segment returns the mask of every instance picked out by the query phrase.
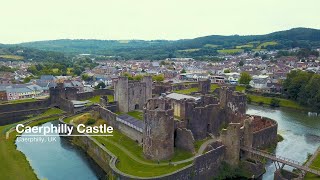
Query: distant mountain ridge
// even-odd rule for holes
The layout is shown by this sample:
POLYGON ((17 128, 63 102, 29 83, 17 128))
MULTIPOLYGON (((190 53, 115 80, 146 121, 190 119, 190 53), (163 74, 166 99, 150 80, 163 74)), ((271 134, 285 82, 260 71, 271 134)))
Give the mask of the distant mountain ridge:
POLYGON ((235 35, 229 36, 215 35, 200 37, 192 39, 185 39, 172 41, 166 40, 153 40, 149 41, 141 40, 132 40, 126 41, 122 40, 97 40, 93 39, 89 40, 79 39, 75 40, 65 39, 22 43, 15 45, 49 51, 55 51, 73 54, 79 54, 83 53, 104 55, 109 56, 115 56, 127 59, 162 59, 168 57, 192 57, 201 59, 205 58, 209 58, 218 54, 228 54, 237 53, 249 50, 259 51, 265 49, 287 49, 295 47, 310 48, 320 48, 320 30, 308 28, 294 28, 289 30, 275 32, 264 35, 251 35, 243 36, 235 35))

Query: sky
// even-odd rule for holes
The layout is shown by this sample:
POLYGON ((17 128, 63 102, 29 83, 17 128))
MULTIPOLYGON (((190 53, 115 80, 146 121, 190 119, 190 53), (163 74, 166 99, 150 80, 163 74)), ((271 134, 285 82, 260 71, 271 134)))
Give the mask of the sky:
POLYGON ((0 43, 8 44, 32 41, 60 39, 96 39, 119 40, 141 39, 145 40, 160 39, 174 40, 179 39, 186 39, 209 35, 235 35, 233 34, 245 35, 266 34, 274 31, 285 30, 297 27, 306 27, 320 29, 320 0, 284 0, 1 0, 0 7, 0 43))

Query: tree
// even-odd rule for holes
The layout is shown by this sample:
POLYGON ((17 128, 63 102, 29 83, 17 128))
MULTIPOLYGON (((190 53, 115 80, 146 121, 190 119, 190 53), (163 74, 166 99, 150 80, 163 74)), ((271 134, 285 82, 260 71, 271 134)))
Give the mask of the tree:
POLYGON ((280 100, 276 98, 272 98, 270 104, 271 107, 280 107, 280 100))
POLYGON ((165 61, 161 61, 160 64, 161 65, 166 65, 166 62, 165 61))
POLYGON ((138 81, 142 80, 143 76, 141 75, 137 75, 133 77, 133 79, 138 81))
POLYGON ((244 64, 245 63, 241 60, 239 63, 239 66, 243 66, 244 64))
POLYGON ((312 74, 307 72, 302 71, 298 70, 300 71, 291 71, 291 72, 287 74, 287 78, 284 80, 283 85, 284 92, 285 92, 289 99, 298 100, 301 102, 304 102, 304 98, 303 96, 299 96, 299 94, 303 89, 309 81, 312 76, 312 74), (300 100, 297 98, 301 97, 302 99, 300 100))
POLYGON ((186 70, 184 69, 182 69, 180 73, 186 73, 186 70))
POLYGON ((224 72, 225 73, 229 73, 232 72, 228 69, 225 69, 224 72))
POLYGON ((106 87, 105 83, 103 82, 99 82, 97 86, 96 85, 95 89, 102 89, 106 87))
POLYGON ((244 84, 248 85, 252 79, 251 75, 247 72, 242 72, 240 76, 239 82, 240 84, 244 84))
POLYGON ((93 79, 93 77, 88 75, 89 74, 84 74, 81 76, 82 80, 87 81, 89 81, 93 79))
POLYGON ((23 82, 25 83, 29 83, 31 81, 31 77, 27 77, 25 78, 24 78, 23 82))
POLYGON ((268 59, 266 58, 269 57, 265 54, 264 54, 261 56, 262 60, 268 59))
POLYGON ((158 75, 154 75, 152 78, 152 80, 158 82, 162 82, 164 79, 164 75, 162 74, 158 75))

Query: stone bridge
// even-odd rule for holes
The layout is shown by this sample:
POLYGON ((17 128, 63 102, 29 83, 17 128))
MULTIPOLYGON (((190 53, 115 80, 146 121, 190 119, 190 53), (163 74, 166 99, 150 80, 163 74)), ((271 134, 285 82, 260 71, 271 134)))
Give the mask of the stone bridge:
POLYGON ((241 150, 251 153, 251 154, 266 158, 271 160, 275 162, 278 162, 283 164, 281 168, 283 168, 284 165, 287 165, 303 171, 306 172, 307 172, 320 176, 320 168, 316 167, 307 166, 300 162, 283 157, 270 153, 263 151, 254 148, 241 146, 241 150))

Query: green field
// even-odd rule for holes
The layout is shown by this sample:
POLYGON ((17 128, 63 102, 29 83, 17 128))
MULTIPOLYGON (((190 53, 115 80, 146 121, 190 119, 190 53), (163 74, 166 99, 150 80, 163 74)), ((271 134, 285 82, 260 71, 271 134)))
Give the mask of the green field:
POLYGON ((3 59, 14 60, 23 60, 24 58, 25 57, 14 55, 0 55, 0 59, 3 58, 3 59))
POLYGON ((67 68, 67 74, 70 75, 72 74, 73 68, 67 68))
POLYGON ((180 90, 174 91, 176 93, 182 94, 189 95, 194 92, 198 92, 199 91, 198 87, 194 87, 196 88, 192 88, 180 90))
POLYGON ((193 52, 201 50, 198 48, 193 48, 195 49, 190 49, 178 50, 178 52, 193 52))
POLYGON ((243 52, 243 49, 222 49, 217 51, 219 52, 217 53, 226 54, 233 54, 243 52))
MULTIPOLYGON (((143 154, 143 150, 141 146, 135 141, 131 139, 117 130, 114 130, 111 137, 97 136, 93 137, 100 143, 104 146, 110 151, 117 157, 119 161, 116 166, 119 170, 125 173, 132 175, 144 177, 148 177, 157 176, 169 173, 177 170, 191 163, 192 161, 185 163, 177 165, 169 165, 169 160, 165 161, 158 161, 160 162, 145 159, 143 154)), ((187 159, 193 156, 191 153, 179 149, 175 149, 175 153, 171 160, 173 162, 187 159)), ((85 113, 85 114, 74 116, 64 120, 66 122, 70 122, 72 119, 74 124, 84 123, 85 119, 89 119, 93 117, 89 113, 85 113)))
POLYGON ((236 86, 236 91, 242 92, 247 88, 245 86, 236 86))
MULTIPOLYGON (((99 95, 97 96, 95 96, 89 99, 86 99, 94 103, 100 103, 100 97, 102 96, 99 95)), ((109 103, 110 102, 114 102, 114 96, 112 95, 107 95, 109 103)))
POLYGON ((258 46, 257 45, 257 49, 261 49, 262 47, 273 46, 278 44, 278 43, 274 41, 271 41, 262 43, 258 46))
POLYGON ((143 120, 143 113, 139 111, 132 111, 127 113, 128 115, 133 117, 139 120, 143 120))
POLYGON ((16 100, 1 102, 0 104, 15 104, 29 102, 34 102, 38 100, 36 99, 22 99, 20 100, 16 100))
MULTIPOLYGON (((10 138, 6 140, 6 132, 12 127, 14 127, 14 124, 8 124, 10 125, 0 126, 0 173, 1 179, 20 180, 32 180, 37 178, 30 165, 23 153, 16 149, 15 141, 17 132, 10 133, 10 138)), ((44 123, 50 121, 56 120, 58 117, 45 118, 45 116, 62 113, 62 111, 57 109, 51 109, 37 116, 25 121, 31 120, 35 118, 44 117, 42 120, 36 121, 29 124, 31 126, 36 126, 44 123)))
POLYGON ((205 44, 204 47, 215 48, 219 47, 219 45, 211 44, 205 44))
MULTIPOLYGON (((310 166, 311 167, 319 168, 316 170, 320 170, 320 153, 318 153, 317 157, 314 159, 310 166)), ((307 173, 305 179, 306 180, 319 180, 320 178, 320 177, 310 173, 307 173)))
MULTIPOLYGON (((122 134, 117 131, 113 131, 113 137, 94 137, 109 150, 120 160, 117 164, 116 167, 121 171, 128 174, 143 177, 148 177, 157 176, 173 172, 185 166, 190 164, 191 162, 180 164, 175 166, 167 164, 168 161, 163 161, 159 163, 167 163, 165 164, 158 164, 158 162, 150 161, 152 160, 147 160, 143 157, 142 148, 134 141, 122 134)), ((175 154, 173 158, 172 157, 172 162, 181 160, 186 159, 192 157, 192 154, 186 152, 181 150, 175 149, 175 154)))
POLYGON ((213 91, 218 88, 219 88, 219 85, 217 84, 211 84, 210 89, 212 91, 213 91))
POLYGON ((244 44, 246 45, 242 45, 236 46, 237 49, 248 48, 253 48, 254 47, 253 44, 244 44))
POLYGON ((195 151, 198 152, 198 151, 202 144, 208 140, 208 138, 206 138, 202 140, 198 140, 194 142, 195 151))
MULTIPOLYGON (((304 110, 305 108, 299 105, 297 102, 290 100, 280 98, 276 98, 274 99, 279 99, 280 101, 280 107, 284 107, 291 108, 295 109, 304 110)), ((267 97, 255 95, 248 94, 247 96, 250 97, 252 102, 256 103, 260 103, 262 102, 263 104, 270 105, 271 103, 272 98, 271 97, 267 97)))

